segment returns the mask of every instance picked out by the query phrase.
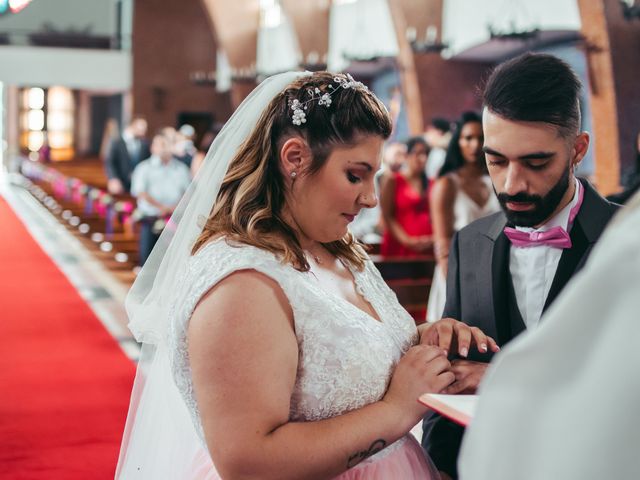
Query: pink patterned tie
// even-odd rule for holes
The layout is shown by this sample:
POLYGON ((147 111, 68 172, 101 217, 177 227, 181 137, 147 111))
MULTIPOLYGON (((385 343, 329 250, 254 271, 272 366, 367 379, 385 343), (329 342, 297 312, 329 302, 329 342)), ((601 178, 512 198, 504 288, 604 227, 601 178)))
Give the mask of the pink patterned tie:
MULTIPOLYGON (((514 246, 519 247, 526 247, 547 246, 564 249, 571 248, 572 244, 569 234, 565 229, 559 226, 556 226, 544 231, 540 231, 524 232, 511 227, 505 227, 504 232, 514 246)), ((574 207, 570 210, 568 225, 571 226, 582 205, 584 194, 584 190, 578 181, 578 201, 574 207)))

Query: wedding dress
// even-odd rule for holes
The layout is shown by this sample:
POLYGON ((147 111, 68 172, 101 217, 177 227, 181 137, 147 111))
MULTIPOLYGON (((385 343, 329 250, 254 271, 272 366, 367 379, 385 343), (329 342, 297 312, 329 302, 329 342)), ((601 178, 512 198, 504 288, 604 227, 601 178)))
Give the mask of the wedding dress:
MULTIPOLYGON (((172 427, 193 438, 200 444, 187 455, 179 455, 177 462, 187 464, 193 480, 219 479, 208 454, 193 388, 186 338, 190 318, 201 297, 220 281, 235 271, 253 269, 275 280, 288 298, 293 311, 299 354, 296 380, 290 406, 290 420, 298 422, 323 420, 343 414, 379 400, 384 396, 396 364, 404 353, 419 340, 413 318, 403 309, 370 260, 362 271, 352 270, 357 292, 370 303, 381 320, 376 319, 342 298, 323 289, 313 273, 299 271, 282 263, 271 253, 252 246, 228 243, 224 238, 208 244, 189 260, 186 272, 175 282, 178 287, 171 302, 168 350, 155 355, 165 354, 176 386, 174 394, 181 397, 185 408, 173 412, 172 427)), ((342 479, 421 479, 438 478, 437 473, 419 444, 410 433, 336 478, 342 479)), ((121 478, 150 478, 161 474, 163 478, 180 478, 178 472, 150 471, 148 465, 143 473, 138 469, 148 452, 141 453, 138 459, 133 451, 124 463, 121 478)), ((173 449, 165 453, 170 456, 175 454, 173 449)), ((154 449, 151 442, 146 449, 154 449)))
MULTIPOLYGON (((370 303, 379 316, 379 321, 347 301, 323 289, 312 272, 300 272, 282 263, 271 253, 249 245, 229 244, 223 238, 207 245, 191 259, 187 272, 179 282, 171 318, 172 341, 169 346, 169 356, 175 381, 188 409, 198 436, 203 440, 204 436, 193 391, 186 339, 189 320, 200 298, 216 284, 234 271, 252 269, 267 275, 280 285, 292 306, 299 351, 297 375, 290 406, 290 420, 298 422, 322 420, 343 414, 379 400, 383 397, 395 366, 401 357, 417 340, 417 333, 413 319, 398 303, 394 294, 386 285, 372 262, 368 261, 363 272, 352 270, 357 292, 370 303)), ((415 479, 436 478, 433 468, 415 439, 409 434, 346 472, 338 478, 389 478, 415 479)))

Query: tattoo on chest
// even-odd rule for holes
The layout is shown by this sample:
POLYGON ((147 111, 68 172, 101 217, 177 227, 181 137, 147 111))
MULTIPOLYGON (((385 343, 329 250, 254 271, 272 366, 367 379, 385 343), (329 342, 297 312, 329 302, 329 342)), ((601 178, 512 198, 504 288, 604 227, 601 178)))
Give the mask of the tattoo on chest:
POLYGON ((368 449, 364 451, 358 452, 350 456, 347 463, 347 468, 350 468, 356 465, 365 459, 377 453, 383 449, 388 443, 383 439, 377 439, 372 443, 368 449))

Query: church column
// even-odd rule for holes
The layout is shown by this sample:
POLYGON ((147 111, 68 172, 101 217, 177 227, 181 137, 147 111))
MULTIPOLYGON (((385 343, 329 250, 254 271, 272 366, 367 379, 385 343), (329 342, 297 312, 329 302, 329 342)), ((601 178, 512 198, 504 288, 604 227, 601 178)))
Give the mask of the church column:
POLYGON ((424 123, 420 92, 420 85, 416 69, 414 54, 407 38, 407 28, 408 26, 405 13, 405 9, 401 3, 395 0, 388 0, 388 4, 397 38, 398 48, 398 53, 397 60, 400 79, 409 130, 411 135, 421 135, 424 131, 424 123))
POLYGON ((616 102, 616 93, 610 40, 605 13, 605 0, 578 0, 582 26, 582 32, 586 41, 586 53, 589 76, 590 87, 589 91, 595 141, 591 148, 594 148, 595 170, 595 182, 600 193, 605 194, 613 193, 619 190, 620 170, 620 152, 618 122, 618 114, 616 102))

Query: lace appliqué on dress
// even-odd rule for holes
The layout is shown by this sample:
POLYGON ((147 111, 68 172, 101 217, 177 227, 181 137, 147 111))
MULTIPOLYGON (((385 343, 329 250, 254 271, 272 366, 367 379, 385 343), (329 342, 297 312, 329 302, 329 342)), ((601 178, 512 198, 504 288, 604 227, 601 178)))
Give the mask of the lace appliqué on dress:
POLYGON ((200 298, 218 282, 235 271, 243 269, 254 269, 274 279, 282 288, 292 307, 299 350, 297 376, 290 407, 290 419, 296 421, 310 421, 330 418, 364 406, 379 400, 383 397, 395 366, 401 357, 418 340, 417 331, 413 319, 399 304, 395 295, 384 282, 370 260, 362 271, 352 270, 358 293, 371 304, 381 321, 377 320, 340 297, 322 290, 313 274, 308 272, 301 272, 281 263, 269 252, 247 245, 229 245, 225 240, 219 240, 206 246, 191 259, 187 270, 179 281, 171 313, 170 355, 175 381, 191 414, 200 439, 204 438, 194 394, 188 355, 186 334, 189 320, 200 298))

